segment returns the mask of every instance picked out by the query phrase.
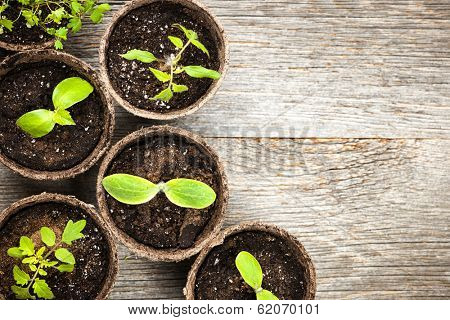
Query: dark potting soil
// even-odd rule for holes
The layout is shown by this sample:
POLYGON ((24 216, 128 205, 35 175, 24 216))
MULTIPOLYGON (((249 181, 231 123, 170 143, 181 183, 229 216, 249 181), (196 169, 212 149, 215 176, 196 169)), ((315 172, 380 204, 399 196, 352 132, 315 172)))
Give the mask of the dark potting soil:
POLYGON ((71 168, 79 164, 88 157, 96 146, 104 130, 104 113, 101 99, 96 90, 85 100, 72 106, 69 110, 76 124, 75 126, 62 126, 58 125, 47 135, 41 138, 34 139, 16 125, 17 118, 30 111, 41 108, 53 110, 52 93, 56 85, 61 81, 70 77, 80 77, 88 80, 65 63, 54 61, 45 61, 34 63, 22 64, 5 75, 0 81, 0 150, 4 155, 23 166, 32 169, 42 171, 57 171, 71 168))
POLYGON ((235 257, 242 251, 247 251, 254 255, 261 265, 264 274, 262 287, 272 292, 281 300, 293 300, 304 299, 306 284, 304 269, 299 263, 286 241, 267 232, 244 231, 227 237, 223 244, 212 249, 199 269, 196 279, 195 288, 195 298, 199 300, 255 300, 256 296, 254 292, 242 279, 235 265, 235 257))
POLYGON ((172 55, 177 55, 179 50, 168 40, 168 36, 176 36, 182 39, 185 44, 186 40, 184 33, 171 25, 178 23, 198 33, 199 39, 210 52, 210 58, 191 44, 184 53, 180 62, 181 65, 200 65, 209 69, 218 70, 220 66, 218 48, 211 30, 207 23, 194 11, 178 4, 166 1, 156 2, 133 10, 119 21, 111 35, 107 55, 107 66, 110 79, 114 88, 123 99, 142 109, 163 113, 185 108, 194 103, 205 94, 214 81, 210 79, 197 79, 189 77, 186 73, 175 75, 174 82, 188 86, 189 90, 182 93, 175 93, 173 98, 167 103, 149 100, 155 95, 167 87, 167 83, 163 84, 157 80, 148 68, 150 67, 171 72, 164 63, 155 62, 148 64, 137 61, 129 61, 119 56, 132 49, 146 50, 152 52, 156 57, 165 60, 172 55))
MULTIPOLYGON (((147 179, 155 183, 168 181, 175 178, 187 178, 201 181, 212 187, 219 198, 219 188, 220 182, 216 166, 207 153, 199 146, 180 136, 163 135, 161 136, 151 136, 127 147, 113 160, 105 176, 120 173, 136 175, 147 179)), ((216 209, 217 201, 209 207, 201 210, 182 208, 171 203, 162 192, 149 202, 141 205, 133 206, 120 203, 106 193, 108 207, 115 224, 122 230, 137 241, 151 247, 164 249, 173 248, 186 248, 191 247, 210 219, 216 209)))
POLYGON ((17 260, 7 255, 7 248, 17 247, 21 236, 28 236, 33 240, 37 248, 44 246, 40 239, 40 228, 46 226, 52 229, 57 236, 57 240, 60 239, 65 226, 70 219, 74 221, 85 219, 87 223, 83 233, 85 237, 73 242, 72 246, 65 246, 74 254, 76 261, 75 270, 70 273, 60 273, 57 269, 47 268, 48 275, 43 277, 46 281, 57 299, 95 299, 101 290, 109 267, 109 257, 108 244, 105 237, 98 228, 95 222, 80 208, 66 204, 53 202, 39 203, 22 209, 8 219, 0 229, 0 295, 7 299, 15 299, 15 295, 11 291, 10 287, 15 284, 12 272, 14 265, 18 265, 32 276, 32 272, 17 260))
POLYGON ((2 13, 6 18, 14 21, 13 28, 11 32, 5 28, 3 34, 0 34, 0 41, 12 44, 38 44, 43 43, 50 40, 52 37, 48 34, 42 28, 35 26, 29 29, 26 25, 26 21, 24 17, 20 17, 17 21, 15 21, 19 15, 21 10, 18 1, 9 1, 9 7, 2 13))

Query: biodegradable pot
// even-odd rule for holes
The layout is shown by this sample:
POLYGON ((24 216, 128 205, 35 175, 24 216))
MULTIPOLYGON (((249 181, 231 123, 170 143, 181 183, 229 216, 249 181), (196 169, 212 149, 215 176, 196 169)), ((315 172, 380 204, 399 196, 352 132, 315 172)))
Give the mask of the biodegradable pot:
POLYGON ((89 65, 71 55, 53 50, 40 50, 20 53, 7 57, 0 66, 0 93, 2 97, 0 107, 0 161, 9 168, 25 177, 40 180, 54 180, 71 178, 86 171, 96 163, 109 145, 114 127, 114 108, 103 84, 89 65), (42 108, 53 109, 51 94, 56 84, 65 78, 72 76, 78 76, 84 78, 93 85, 94 91, 88 98, 70 108, 77 126, 62 126, 56 125, 54 130, 46 136, 38 139, 33 139, 14 124, 16 120, 25 113, 35 109, 42 108))
POLYGON ((137 254, 154 261, 180 261, 188 258, 196 254, 219 232, 228 200, 228 191, 226 175, 217 155, 200 137, 190 132, 177 128, 166 126, 148 127, 130 134, 115 145, 106 155, 100 168, 97 183, 97 196, 100 212, 120 241, 137 254), (106 193, 102 185, 103 177, 118 173, 124 173, 138 175, 156 183, 176 178, 187 178, 196 179, 209 184, 216 192, 217 198, 214 204, 207 208, 200 210, 181 208, 169 202, 163 193, 159 193, 156 197, 147 203, 136 206, 130 206, 119 202, 106 193))
POLYGON ((263 288, 271 291, 281 299, 290 299, 309 300, 315 298, 316 288, 316 276, 315 269, 310 257, 301 243, 294 237, 277 226, 253 222, 231 227, 215 238, 200 252, 189 273, 184 293, 188 300, 194 300, 199 299, 199 290, 206 289, 200 296, 204 299, 256 299, 254 292, 242 279, 235 265, 235 258, 240 251, 248 251, 254 255, 261 264, 264 275, 263 282, 263 288))
MULTIPOLYGON (((49 48, 53 46, 55 41, 53 37, 49 36, 44 30, 36 26, 30 29, 26 25, 26 20, 22 17, 17 21, 15 21, 13 31, 4 30, 6 31, 0 36, 0 48, 17 52, 30 50, 43 49, 49 48), (11 37, 10 35, 15 33, 20 33, 23 38, 18 40, 17 37, 11 37), (39 39, 39 41, 35 41, 35 39, 39 39)), ((10 6, 5 12, 8 19, 15 20, 20 11, 19 4, 16 2, 8 5, 10 6), (10 16, 8 16, 9 9, 13 9, 10 16)))
MULTIPOLYGON (((100 43, 99 54, 101 75, 105 82, 111 95, 116 99, 118 103, 128 111, 140 117, 158 120, 168 120, 188 115, 198 110, 213 96, 220 86, 228 69, 229 57, 228 41, 223 28, 212 12, 197 0, 137 0, 130 1, 114 15, 100 43), (148 100, 161 90, 160 84, 148 70, 148 66, 157 67, 156 65, 127 61, 118 55, 132 49, 138 49, 152 51, 158 58, 162 54, 164 58, 176 53, 175 48, 167 39, 167 35, 175 35, 185 39, 182 32, 169 26, 180 22, 185 23, 187 28, 193 27, 189 24, 198 23, 199 35, 201 42, 203 33, 209 44, 204 43, 210 51, 212 59, 208 59, 198 48, 188 48, 184 55, 196 55, 197 59, 206 59, 204 66, 211 62, 210 68, 218 71, 223 75, 216 82, 209 79, 196 79, 184 80, 193 82, 188 91, 176 94, 168 104, 148 100), (165 13, 152 16, 152 10, 165 13), (161 25, 156 25, 156 19, 161 19, 161 25), (148 92, 150 86, 157 86, 150 89, 155 92, 148 92), (139 32, 147 34, 142 37, 139 32)), ((201 63, 188 56, 186 63, 196 65, 201 63)), ((181 82, 177 84, 191 84, 181 82)))
POLYGON ((11 298, 10 285, 14 284, 12 277, 12 267, 18 263, 15 259, 7 256, 6 252, 8 248, 18 245, 21 236, 27 236, 32 238, 36 245, 41 245, 39 231, 41 227, 46 226, 52 228, 59 239, 69 218, 75 221, 86 218, 87 224, 83 232, 85 238, 74 241, 70 249, 74 254, 77 262, 72 273, 49 272, 46 280, 54 293, 57 299, 106 299, 113 288, 118 270, 118 264, 117 249, 110 229, 92 205, 87 204, 71 196, 46 193, 42 194, 28 197, 14 203, 0 214, 0 271, 2 278, 0 285, 0 298, 11 298))

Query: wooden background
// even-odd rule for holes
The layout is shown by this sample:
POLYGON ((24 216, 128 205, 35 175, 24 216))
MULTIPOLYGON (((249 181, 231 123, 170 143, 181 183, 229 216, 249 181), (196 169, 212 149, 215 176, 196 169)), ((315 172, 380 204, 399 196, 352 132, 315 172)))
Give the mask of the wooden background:
MULTIPOLYGON (((231 197, 225 226, 253 220, 275 223, 297 236, 312 256, 318 275, 317 299, 407 299, 450 298, 450 1, 365 0, 345 1, 317 0, 204 0, 222 22, 229 35, 231 50, 230 70, 222 87, 212 101, 196 114, 168 123, 192 130, 204 136, 223 158, 229 178, 231 197)), ((111 299, 183 299, 182 290, 191 261, 178 264, 154 263, 136 257, 120 245, 120 274, 111 299)), ((59 183, 46 183, 29 181, 0 167, 0 210, 22 197, 46 191, 74 194, 82 200, 95 204, 95 182, 97 167, 79 178, 59 183)), ((67 44, 67 50, 98 68, 98 43, 106 25, 90 26, 67 44)), ((115 141, 138 128, 156 123, 139 119, 118 108, 118 120, 115 141)), ((125 2, 110 1, 115 12, 125 2)))

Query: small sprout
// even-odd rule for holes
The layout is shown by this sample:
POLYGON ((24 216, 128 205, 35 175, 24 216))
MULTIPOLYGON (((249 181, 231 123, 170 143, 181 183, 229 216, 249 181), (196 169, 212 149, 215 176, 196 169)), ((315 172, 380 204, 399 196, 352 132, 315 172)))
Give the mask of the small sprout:
POLYGON ((263 276, 262 269, 259 263, 253 255, 245 251, 241 251, 237 256, 235 262, 237 268, 243 279, 255 292, 257 300, 279 300, 276 296, 269 291, 262 288, 262 284, 263 276))
POLYGON ((54 294, 44 279, 38 278, 47 276, 50 268, 54 268, 60 272, 72 272, 76 263, 75 257, 68 249, 61 246, 64 244, 70 246, 73 241, 80 239, 85 236, 81 233, 86 225, 86 220, 82 220, 75 222, 69 220, 63 232, 61 239, 57 242, 57 238, 53 230, 47 227, 42 227, 40 230, 41 239, 44 245, 36 251, 35 243, 28 236, 21 236, 19 243, 19 247, 12 247, 7 250, 7 254, 11 257, 17 259, 21 259, 22 267, 15 265, 13 269, 13 275, 16 285, 11 286, 11 289, 18 299, 34 299, 38 298, 45 299, 54 299, 54 294), (52 260, 51 256, 53 253, 56 260, 52 260), (33 276, 30 276, 28 269, 32 272, 33 276), (32 293, 29 291, 33 289, 32 293))
POLYGON ((104 188, 113 198, 120 202, 131 205, 137 205, 146 203, 153 199, 161 190, 171 202, 180 207, 198 209, 203 209, 213 204, 216 198, 216 194, 212 188, 206 184, 197 180, 187 179, 173 179, 167 182, 162 182, 155 184, 143 178, 126 174, 114 174, 104 178, 102 182, 104 188))
MULTIPOLYGON (((221 75, 219 72, 199 66, 182 66, 179 64, 183 54, 185 51, 191 44, 199 49, 209 57, 210 54, 206 47, 199 41, 197 33, 192 30, 187 29, 179 24, 174 24, 173 27, 183 31, 187 41, 184 44, 183 40, 175 36, 168 36, 169 41, 179 50, 178 54, 169 58, 166 62, 167 69, 171 70, 166 72, 150 67, 149 69, 158 81, 164 83, 168 83, 166 87, 152 98, 149 99, 154 100, 158 100, 166 102, 170 101, 175 93, 180 93, 190 90, 187 86, 174 83, 174 76, 181 74, 184 72, 191 77, 196 78, 209 78, 215 80, 219 79, 221 75)), ((131 61, 136 60, 145 63, 151 63, 156 61, 163 62, 163 60, 156 58, 153 53, 144 50, 132 49, 124 54, 120 54, 121 57, 131 61)))
POLYGON ((13 21, 5 18, 9 5, 7 0, 3 0, 0 6, 0 34, 3 33, 5 28, 12 33, 14 29, 14 23, 21 18, 25 20, 27 27, 31 28, 36 26, 41 28, 47 33, 55 38, 55 48, 59 50, 63 48, 63 41, 67 40, 68 32, 75 34, 82 28, 82 20, 84 16, 89 15, 92 22, 97 24, 101 22, 105 12, 110 11, 110 5, 106 3, 97 5, 98 0, 62 0, 58 1, 46 0, 19 0, 20 6, 20 10, 19 14, 13 21), (51 12, 46 14, 48 8, 51 12))
POLYGON ((34 138, 39 138, 44 136, 51 132, 57 123, 58 124, 64 126, 71 125, 75 125, 75 123, 67 109, 79 102, 85 100, 93 91, 93 87, 89 82, 77 77, 68 78, 60 82, 55 88, 53 92, 52 99, 55 110, 54 111, 43 109, 34 110, 23 115, 16 121, 17 126, 34 138))

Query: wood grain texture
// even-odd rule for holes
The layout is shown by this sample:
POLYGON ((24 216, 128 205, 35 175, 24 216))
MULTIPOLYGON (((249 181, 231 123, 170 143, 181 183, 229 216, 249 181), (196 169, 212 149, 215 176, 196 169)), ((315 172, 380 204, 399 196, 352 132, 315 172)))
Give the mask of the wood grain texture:
MULTIPOLYGON (((224 161, 229 178, 231 198, 225 225, 257 220, 276 224, 297 236, 311 255, 317 269, 319 299, 411 298, 450 298, 450 177, 448 173, 450 160, 450 1, 409 1, 253 0, 203 0, 220 18, 229 35, 231 47, 230 71, 221 89, 207 106, 192 116, 168 123, 194 131, 206 137, 224 161)), ((119 277, 111 299, 183 299, 182 292, 190 262, 177 264, 153 263, 135 257, 121 245, 119 277)), ((73 194, 85 201, 95 204, 95 182, 97 167, 73 180, 58 183, 34 182, 20 177, 0 166, 0 209, 23 197, 45 191, 73 194)), ((105 26, 90 26, 67 44, 67 50, 98 68, 98 43, 105 26)), ((118 115, 115 141, 138 128, 156 123, 136 118, 117 107, 118 115)), ((126 1, 112 0, 112 6, 115 11, 126 1)))
MULTIPOLYGON (((274 223, 286 229, 299 238, 311 255, 318 270, 318 299, 375 298, 450 298, 450 208, 450 197, 448 169, 450 165, 450 140, 395 139, 251 139, 208 138, 209 142, 224 160, 230 183, 230 204, 226 219, 226 225, 255 220, 274 223)), ((111 298, 182 298, 182 289, 190 262, 178 264, 152 263, 135 257, 121 246, 119 278, 111 298)), ((13 201, 43 190, 74 194, 83 200, 94 203, 95 169, 80 178, 55 184, 37 183, 22 179, 2 168, 0 172, 1 186, 0 207, 4 208, 13 201)))
MULTIPOLYGON (((223 85, 214 99, 202 110, 172 124, 193 129, 211 137, 325 137, 450 138, 450 2, 441 0, 404 1, 300 0, 263 1, 259 0, 204 0, 219 18, 229 35, 231 51, 230 69, 223 85)), ((94 66, 98 66, 97 47, 105 25, 91 26, 75 38, 68 47, 69 51, 83 58, 94 66)), ((126 122, 135 127, 148 124, 148 120, 142 120, 126 115, 126 122)), ((126 1, 110 1, 115 11, 126 1)), ((117 131, 128 130, 123 125, 117 131)))

